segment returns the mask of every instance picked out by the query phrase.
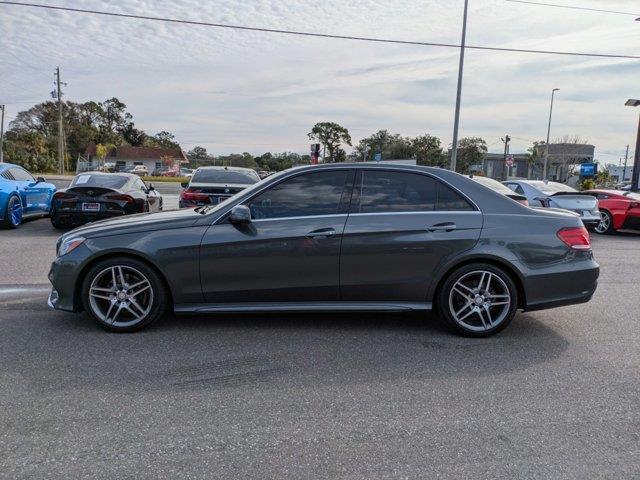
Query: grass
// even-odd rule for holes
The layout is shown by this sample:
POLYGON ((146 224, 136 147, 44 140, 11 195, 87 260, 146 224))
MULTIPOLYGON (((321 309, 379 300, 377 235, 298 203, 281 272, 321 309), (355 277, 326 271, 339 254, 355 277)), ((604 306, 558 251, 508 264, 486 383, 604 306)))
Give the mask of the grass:
POLYGON ((154 176, 142 176, 142 180, 146 182, 163 182, 180 183, 189 181, 189 177, 174 177, 154 176))

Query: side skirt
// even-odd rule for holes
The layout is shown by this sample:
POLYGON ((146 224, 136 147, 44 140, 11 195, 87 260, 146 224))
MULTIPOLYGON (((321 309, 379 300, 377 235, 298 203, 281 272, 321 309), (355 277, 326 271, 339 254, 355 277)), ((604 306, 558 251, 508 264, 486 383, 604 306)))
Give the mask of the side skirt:
POLYGON ((209 304, 175 304, 174 313, 221 313, 242 312, 246 313, 261 312, 340 312, 344 311, 365 312, 375 312, 379 311, 386 312, 427 311, 432 309, 432 304, 427 302, 247 302, 249 303, 209 304))

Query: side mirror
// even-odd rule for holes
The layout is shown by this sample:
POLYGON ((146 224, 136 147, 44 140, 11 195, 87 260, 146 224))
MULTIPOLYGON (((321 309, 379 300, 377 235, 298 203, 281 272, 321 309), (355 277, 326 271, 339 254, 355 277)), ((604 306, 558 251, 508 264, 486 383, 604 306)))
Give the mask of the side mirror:
POLYGON ((153 184, 151 182, 148 186, 148 191, 152 191, 156 189, 155 188, 153 184))
POLYGON ((181 182, 181 187, 186 189, 188 186, 188 182, 181 182))
POLYGON ((251 213, 249 208, 245 205, 235 205, 231 210, 229 218, 230 222, 234 224, 246 224, 251 223, 251 213))
POLYGON ((45 183, 46 181, 46 179, 44 177, 40 176, 39 175, 36 179, 36 183, 45 183))

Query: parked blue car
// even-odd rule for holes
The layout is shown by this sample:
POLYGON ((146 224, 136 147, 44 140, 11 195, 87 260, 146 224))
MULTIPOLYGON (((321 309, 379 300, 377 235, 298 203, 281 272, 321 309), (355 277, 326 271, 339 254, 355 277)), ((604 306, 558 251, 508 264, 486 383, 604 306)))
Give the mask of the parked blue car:
POLYGON ((19 226, 24 219, 49 215, 52 198, 56 190, 56 186, 48 182, 42 177, 35 178, 25 169, 17 165, 6 163, 0 163, 0 222, 4 227, 15 228, 19 226))

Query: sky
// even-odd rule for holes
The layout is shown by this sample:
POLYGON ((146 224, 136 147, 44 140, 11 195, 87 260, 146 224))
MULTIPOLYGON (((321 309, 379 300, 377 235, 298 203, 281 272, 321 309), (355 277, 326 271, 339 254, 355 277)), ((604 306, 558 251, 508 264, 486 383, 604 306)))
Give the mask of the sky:
MULTIPOLYGON (((55 67, 60 66, 66 99, 80 102, 117 97, 126 104, 137 126, 150 133, 166 130, 174 133, 185 151, 199 144, 215 155, 237 152, 307 152, 310 143, 306 135, 317 121, 334 121, 348 128, 355 142, 381 129, 408 136, 430 133, 449 145, 452 137, 459 49, 373 43, 261 33, 99 16, 0 4, 0 103, 6 104, 7 122, 18 112, 50 97, 55 67)), ((577 135, 596 146, 596 156, 601 162, 617 164, 628 143, 633 153, 639 110, 623 106, 627 98, 640 98, 640 61, 466 50, 459 137, 478 136, 485 139, 491 152, 502 152, 501 136, 511 135, 511 152, 525 152, 532 142, 546 137, 551 89, 558 88, 550 138, 577 135)), ((459 44, 464 0, 317 0, 219 0, 38 0, 44 4, 201 21, 334 34, 459 44)), ((499 0, 470 0, 467 33, 468 45, 640 55, 640 23, 631 16, 536 6, 499 0)), ((638 0, 553 0, 560 4, 640 13, 638 0)))

